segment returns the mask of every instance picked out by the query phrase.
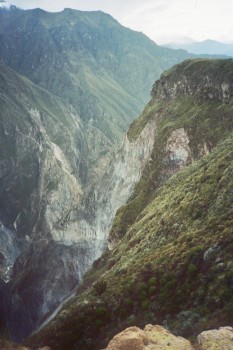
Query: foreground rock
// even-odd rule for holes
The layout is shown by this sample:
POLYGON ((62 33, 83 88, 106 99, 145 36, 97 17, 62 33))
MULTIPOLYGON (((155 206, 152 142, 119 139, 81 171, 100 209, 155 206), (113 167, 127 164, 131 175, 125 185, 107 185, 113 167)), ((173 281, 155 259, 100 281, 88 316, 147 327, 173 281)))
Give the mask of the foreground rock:
MULTIPOLYGON (((0 339, 0 350, 31 350, 30 348, 13 343, 3 340, 0 339)), ((51 348, 46 346, 38 349, 36 350, 51 350, 51 348)))
POLYGON ((154 326, 149 324, 142 330, 137 327, 131 327, 118 334, 109 342, 108 347, 104 350, 166 350, 170 349, 175 350, 195 350, 193 349, 202 350, 233 350, 233 327, 223 327, 218 330, 211 330, 203 332, 197 337, 197 343, 195 347, 187 340, 181 337, 176 337, 164 328, 158 325, 154 326))
POLYGON ((198 350, 232 350, 233 348, 233 328, 231 327, 223 327, 218 330, 211 330, 203 332, 199 335, 197 339, 198 341, 198 350))
MULTIPOLYGON (((6 341, 0 339, 0 350, 31 350, 30 348, 13 343, 6 341)), ((51 350, 51 348, 46 346, 44 347, 36 349, 38 350, 51 350)))
POLYGON ((181 337, 177 337, 173 335, 166 329, 160 326, 147 325, 143 331, 137 327, 132 327, 128 328, 114 337, 110 342, 106 350, 142 350, 146 349, 155 350, 164 350, 168 349, 177 350, 192 350, 193 348, 189 341, 181 337))

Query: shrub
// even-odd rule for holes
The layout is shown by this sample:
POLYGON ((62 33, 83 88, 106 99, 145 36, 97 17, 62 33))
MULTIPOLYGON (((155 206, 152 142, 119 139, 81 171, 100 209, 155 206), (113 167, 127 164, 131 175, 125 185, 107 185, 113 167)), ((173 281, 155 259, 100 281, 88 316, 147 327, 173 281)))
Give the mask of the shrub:
POLYGON ((189 263, 188 269, 188 273, 191 277, 196 275, 196 274, 198 270, 195 264, 191 263, 190 265, 189 263))
POLYGON ((144 311, 148 310, 149 306, 149 304, 148 300, 143 300, 141 304, 141 307, 143 311, 144 311))
POLYGON ((150 278, 148 283, 149 287, 156 286, 157 282, 157 278, 156 277, 152 277, 150 278))
POLYGON ((102 280, 99 281, 98 281, 94 284, 94 288, 95 292, 98 296, 102 295, 105 291, 107 287, 107 285, 106 281, 102 280))
POLYGON ((155 295, 157 290, 156 286, 151 286, 149 289, 149 295, 155 295))

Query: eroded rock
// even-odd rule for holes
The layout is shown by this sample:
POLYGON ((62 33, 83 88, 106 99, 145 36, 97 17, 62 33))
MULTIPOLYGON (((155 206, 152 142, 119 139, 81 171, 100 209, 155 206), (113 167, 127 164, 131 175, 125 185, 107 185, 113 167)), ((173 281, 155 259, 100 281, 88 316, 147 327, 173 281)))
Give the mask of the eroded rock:
POLYGON ((171 334, 169 331, 162 327, 157 325, 155 326, 149 324, 142 330, 137 327, 132 327, 128 328, 114 337, 110 342, 106 350, 170 350, 192 350, 193 348, 189 341, 181 337, 177 337, 171 334))

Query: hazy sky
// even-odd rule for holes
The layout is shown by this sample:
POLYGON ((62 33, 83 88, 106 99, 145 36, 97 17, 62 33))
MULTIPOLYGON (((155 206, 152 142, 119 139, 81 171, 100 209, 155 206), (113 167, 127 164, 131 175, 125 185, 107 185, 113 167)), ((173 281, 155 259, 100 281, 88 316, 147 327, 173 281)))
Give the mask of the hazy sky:
POLYGON ((162 43, 176 41, 181 37, 190 37, 199 41, 204 40, 208 38, 223 41, 229 41, 233 42, 233 0, 59 0, 55 1, 41 0, 9 0, 10 3, 25 9, 39 7, 49 11, 61 11, 64 7, 82 10, 101 10, 110 14, 118 20, 122 24, 135 30, 143 32, 158 43, 162 43))

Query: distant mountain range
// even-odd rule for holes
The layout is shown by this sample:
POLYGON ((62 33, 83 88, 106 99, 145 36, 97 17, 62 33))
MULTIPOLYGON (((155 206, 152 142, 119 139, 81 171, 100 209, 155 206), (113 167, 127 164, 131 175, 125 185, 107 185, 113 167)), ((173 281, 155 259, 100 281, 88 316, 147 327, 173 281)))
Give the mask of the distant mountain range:
POLYGON ((212 54, 220 55, 224 55, 233 57, 233 43, 224 43, 213 40, 207 40, 199 42, 191 41, 193 42, 175 43, 169 43, 162 46, 164 46, 169 48, 178 49, 183 49, 191 53, 200 55, 201 54, 207 54, 214 55, 212 54))

